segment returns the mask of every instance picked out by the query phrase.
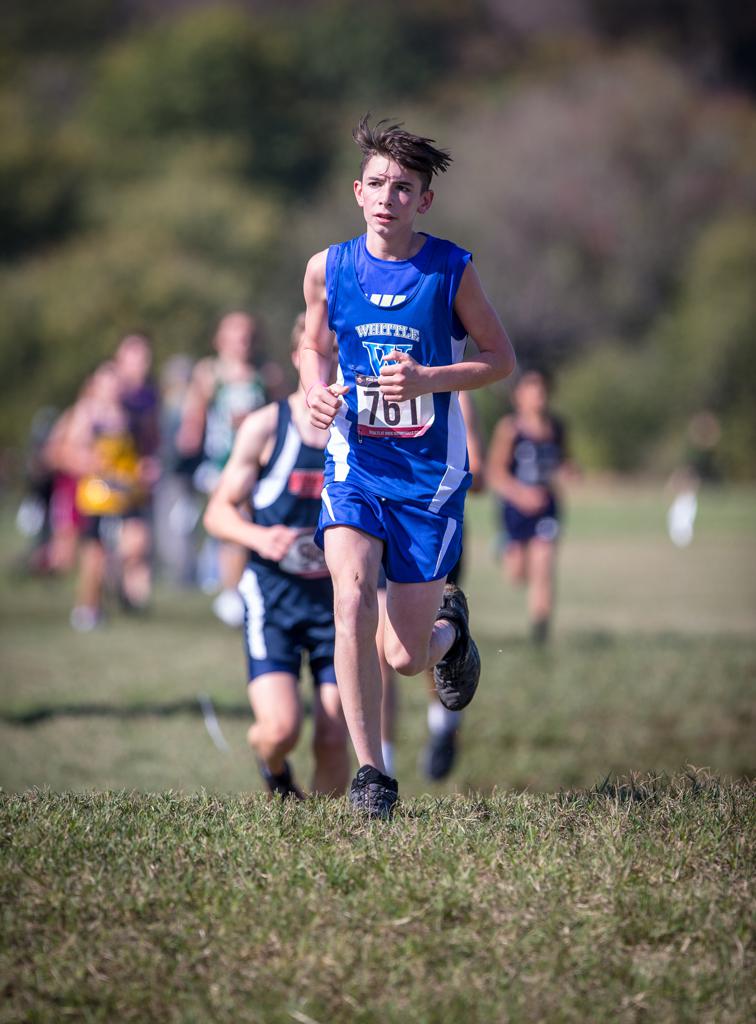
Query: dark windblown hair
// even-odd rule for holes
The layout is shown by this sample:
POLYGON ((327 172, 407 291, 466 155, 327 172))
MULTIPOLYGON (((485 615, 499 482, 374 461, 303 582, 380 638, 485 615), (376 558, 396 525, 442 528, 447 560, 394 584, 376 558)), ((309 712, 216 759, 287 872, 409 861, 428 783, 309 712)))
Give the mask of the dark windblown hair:
POLYGON ((554 381, 553 374, 549 368, 543 365, 534 364, 532 365, 526 364, 522 366, 518 365, 513 384, 513 390, 516 390, 525 379, 534 376, 540 378, 547 393, 551 393, 554 388, 554 381))
POLYGON ((437 148, 432 144, 435 140, 418 136, 403 130, 402 123, 392 124, 386 119, 380 120, 373 126, 369 125, 370 113, 362 117, 352 134, 363 155, 360 167, 360 177, 363 176, 366 163, 376 154, 392 159, 403 167, 415 171, 422 177, 424 190, 429 190, 433 174, 444 173, 453 160, 448 152, 437 148))

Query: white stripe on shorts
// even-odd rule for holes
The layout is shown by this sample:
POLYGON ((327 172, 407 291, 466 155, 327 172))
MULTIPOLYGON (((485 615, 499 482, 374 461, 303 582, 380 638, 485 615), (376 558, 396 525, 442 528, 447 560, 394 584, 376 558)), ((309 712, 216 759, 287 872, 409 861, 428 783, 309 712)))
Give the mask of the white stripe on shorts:
POLYGON ((238 587, 247 608, 246 627, 246 639, 251 657, 256 660, 265 660, 268 655, 264 634, 265 614, 265 606, 263 597, 256 573, 249 567, 244 571, 238 587))
POLYGON ((333 510, 332 504, 329 496, 327 487, 324 487, 321 493, 322 500, 326 507, 328 513, 331 519, 335 522, 335 516, 333 510))
POLYGON ((439 572, 440 566, 448 549, 457 527, 457 521, 452 518, 447 518, 447 524, 438 559, 435 568, 433 576, 437 577, 439 572))

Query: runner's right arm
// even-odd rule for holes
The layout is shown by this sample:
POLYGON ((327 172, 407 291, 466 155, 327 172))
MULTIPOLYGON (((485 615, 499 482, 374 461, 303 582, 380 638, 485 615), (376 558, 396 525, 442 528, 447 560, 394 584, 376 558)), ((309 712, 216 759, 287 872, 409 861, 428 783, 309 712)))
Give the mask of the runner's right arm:
POLYGON ((219 539, 239 544, 258 553, 261 557, 275 561, 283 558, 298 532, 282 524, 266 527, 250 522, 242 513, 242 508, 247 504, 259 474, 262 456, 270 447, 277 426, 278 404, 271 404, 247 416, 238 430, 231 455, 210 498, 203 521, 207 533, 219 539))
POLYGON ((341 396, 349 390, 348 386, 329 384, 333 355, 333 336, 328 323, 328 308, 326 286, 326 271, 327 249, 312 257, 308 263, 304 280, 304 295, 306 304, 305 329, 299 352, 299 373, 313 425, 323 429, 330 427, 341 402, 341 396))

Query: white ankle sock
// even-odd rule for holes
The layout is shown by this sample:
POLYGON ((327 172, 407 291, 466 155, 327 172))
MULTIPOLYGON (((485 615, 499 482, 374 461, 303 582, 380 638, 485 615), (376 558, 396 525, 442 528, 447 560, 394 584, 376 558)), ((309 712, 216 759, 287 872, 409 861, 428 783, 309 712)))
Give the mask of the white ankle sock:
POLYGON ((452 711, 446 708, 438 701, 434 700, 428 705, 427 718, 429 731, 434 735, 439 735, 452 731, 458 727, 461 721, 461 712, 457 711, 452 711))

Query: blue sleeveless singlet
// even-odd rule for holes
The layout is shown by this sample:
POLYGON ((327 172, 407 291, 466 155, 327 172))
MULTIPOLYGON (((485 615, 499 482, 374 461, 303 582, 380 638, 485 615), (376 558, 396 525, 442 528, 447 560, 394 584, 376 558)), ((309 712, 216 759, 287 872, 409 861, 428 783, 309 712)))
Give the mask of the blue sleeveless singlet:
POLYGON ((381 261, 381 285, 374 289, 368 279, 371 262, 364 259, 364 240, 355 239, 329 247, 326 274, 330 328, 336 333, 339 347, 338 383, 350 386, 332 425, 326 458, 325 483, 348 480, 380 497, 413 504, 461 521, 465 494, 470 484, 464 423, 456 392, 421 396, 410 402, 396 403, 383 400, 376 385, 381 366, 393 348, 406 352, 424 366, 450 365, 462 360, 465 347, 464 329, 454 314, 453 303, 463 272, 472 255, 452 243, 429 235, 413 262, 420 272, 414 289, 402 300, 383 308, 371 300, 370 292, 387 292, 385 271, 391 267, 391 261, 381 261))

